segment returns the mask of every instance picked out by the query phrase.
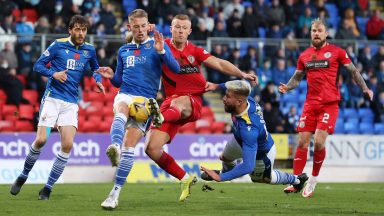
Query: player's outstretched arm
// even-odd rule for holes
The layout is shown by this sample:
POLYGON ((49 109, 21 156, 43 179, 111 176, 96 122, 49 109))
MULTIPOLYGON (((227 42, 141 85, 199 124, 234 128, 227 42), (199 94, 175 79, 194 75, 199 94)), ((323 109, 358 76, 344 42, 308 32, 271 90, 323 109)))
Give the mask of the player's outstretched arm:
POLYGON ((252 85, 256 85, 258 84, 258 80, 256 75, 254 74, 248 74, 243 72, 230 62, 226 60, 221 59, 214 56, 209 56, 204 62, 205 65, 211 68, 219 71, 223 73, 231 76, 235 76, 240 78, 248 80, 252 85))
POLYGON ((279 92, 284 94, 285 93, 297 87, 302 79, 303 79, 306 73, 302 71, 298 70, 296 70, 294 74, 288 82, 287 84, 280 83, 279 90, 279 92))
POLYGON ((100 74, 105 78, 109 79, 113 78, 114 74, 113 70, 109 67, 101 67, 96 71, 100 74))
POLYGON ((366 84, 363 78, 357 68, 355 67, 353 63, 351 63, 344 65, 346 68, 350 73, 353 79, 362 90, 365 96, 367 96, 372 102, 373 98, 373 94, 372 90, 369 89, 366 84))

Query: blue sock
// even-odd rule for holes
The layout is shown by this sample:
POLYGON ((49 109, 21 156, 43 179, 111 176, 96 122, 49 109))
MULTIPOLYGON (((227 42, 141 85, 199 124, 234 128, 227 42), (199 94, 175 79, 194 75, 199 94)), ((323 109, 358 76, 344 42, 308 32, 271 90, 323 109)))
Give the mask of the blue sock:
POLYGON ((27 179, 28 177, 29 172, 30 172, 38 158, 39 158, 40 152, 40 150, 36 150, 34 147, 34 143, 32 143, 31 147, 30 145, 30 150, 25 160, 24 167, 22 172, 19 176, 19 177, 27 179))
POLYGON ((60 152, 57 156, 54 162, 53 166, 49 175, 48 181, 45 187, 51 190, 56 181, 58 180, 62 173, 64 169, 69 158, 69 153, 60 152))
POLYGON ((125 125, 127 121, 127 117, 123 114, 121 113, 117 113, 114 118, 111 129, 111 135, 110 133, 112 144, 117 144, 121 146, 123 142, 123 138, 125 133, 125 125))
POLYGON ((272 170, 271 175, 271 183, 269 184, 295 184, 297 179, 297 181, 298 181, 297 177, 295 175, 287 173, 277 170, 272 170))
POLYGON ((125 183, 126 181, 126 179, 133 165, 134 161, 134 148, 131 147, 127 149, 123 149, 121 153, 121 160, 119 165, 117 169, 115 183, 115 188, 116 186, 121 188, 125 183))

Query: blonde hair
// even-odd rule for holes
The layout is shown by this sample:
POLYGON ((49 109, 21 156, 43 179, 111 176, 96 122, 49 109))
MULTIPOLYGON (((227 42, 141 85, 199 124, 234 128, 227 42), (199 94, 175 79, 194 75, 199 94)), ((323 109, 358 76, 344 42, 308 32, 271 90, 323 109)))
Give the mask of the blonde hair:
POLYGON ((128 20, 130 24, 133 20, 133 19, 138 18, 147 18, 148 20, 148 16, 147 12, 141 9, 137 9, 133 11, 128 15, 128 20))
POLYGON ((243 96, 247 97, 249 96, 251 92, 251 88, 250 84, 246 81, 242 80, 235 80, 231 81, 227 81, 225 84, 225 88, 226 86, 227 90, 233 91, 235 95, 243 96))
POLYGON ((316 18, 312 20, 311 25, 311 26, 313 25, 317 26, 319 25, 323 25, 325 28, 325 30, 328 30, 328 27, 324 20, 319 18, 316 18))

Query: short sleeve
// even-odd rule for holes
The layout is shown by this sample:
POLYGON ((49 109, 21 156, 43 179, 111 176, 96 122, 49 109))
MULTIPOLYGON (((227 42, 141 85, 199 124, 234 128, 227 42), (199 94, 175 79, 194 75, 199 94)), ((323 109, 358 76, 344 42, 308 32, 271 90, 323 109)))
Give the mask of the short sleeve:
POLYGON ((339 52, 337 53, 339 53, 338 60, 342 65, 349 64, 351 63, 351 60, 348 55, 344 49, 339 48, 339 52))

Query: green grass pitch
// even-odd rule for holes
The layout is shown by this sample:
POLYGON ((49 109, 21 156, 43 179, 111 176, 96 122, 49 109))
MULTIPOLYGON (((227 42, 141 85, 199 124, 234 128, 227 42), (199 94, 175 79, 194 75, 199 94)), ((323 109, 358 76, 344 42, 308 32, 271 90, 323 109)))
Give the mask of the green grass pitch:
POLYGON ((384 215, 384 183, 319 183, 313 198, 305 199, 299 194, 284 194, 282 190, 284 186, 245 183, 240 184, 228 183, 209 183, 215 190, 206 192, 202 191, 203 183, 198 183, 191 188, 192 194, 185 203, 178 203, 179 192, 179 185, 174 183, 144 184, 126 184, 120 196, 118 208, 112 211, 105 211, 100 206, 101 202, 105 199, 113 184, 59 184, 55 186, 49 201, 37 201, 38 192, 43 185, 25 185, 20 193, 16 197, 9 194, 9 185, 0 185, 0 215, 21 215, 25 216, 42 215, 72 215, 76 216, 87 215, 123 215, 127 216, 146 215, 218 215, 222 216, 227 215, 235 216, 242 215, 295 215, 384 215))

